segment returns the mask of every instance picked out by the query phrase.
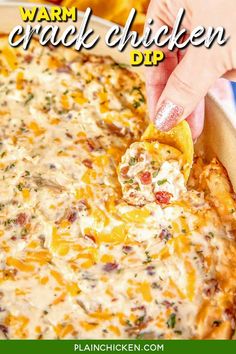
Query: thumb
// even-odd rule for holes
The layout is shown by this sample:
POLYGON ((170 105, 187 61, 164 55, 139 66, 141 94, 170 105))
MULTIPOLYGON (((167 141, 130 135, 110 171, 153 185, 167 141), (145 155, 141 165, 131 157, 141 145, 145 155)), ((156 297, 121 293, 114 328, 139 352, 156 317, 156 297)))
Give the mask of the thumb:
POLYGON ((175 68, 170 76, 157 104, 156 110, 156 114, 154 119, 154 123, 159 130, 168 131, 182 120, 188 117, 194 110, 205 95, 210 87, 224 72, 223 65, 219 65, 219 55, 215 53, 213 54, 210 49, 202 48, 190 47, 181 61, 175 68))

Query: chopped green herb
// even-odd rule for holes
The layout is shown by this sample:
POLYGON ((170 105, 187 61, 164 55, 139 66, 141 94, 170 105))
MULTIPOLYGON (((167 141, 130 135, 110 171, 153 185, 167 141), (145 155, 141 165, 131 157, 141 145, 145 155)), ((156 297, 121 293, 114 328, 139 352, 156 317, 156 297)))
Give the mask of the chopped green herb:
POLYGON ((2 203, 0 203, 0 212, 4 207, 5 205, 2 203))
POLYGON ((145 102, 145 98, 141 89, 142 88, 138 86, 134 86, 132 89, 131 93, 134 93, 132 92, 137 91, 140 96, 140 97, 139 101, 143 103, 145 102))
POLYGON ((31 93, 30 93, 25 101, 25 104, 28 104, 34 97, 35 96, 31 93))
POLYGON ((153 174, 153 177, 156 177, 158 175, 159 171, 155 171, 153 174))
POLYGON ((168 180, 166 179, 161 180, 157 181, 157 183, 159 186, 164 184, 168 182, 168 180))
POLYGON ((141 106, 141 102, 139 101, 134 100, 133 105, 134 108, 139 108, 141 106))
POLYGON ((145 251, 146 259, 143 263, 143 264, 147 264, 151 262, 152 260, 152 259, 148 251, 145 251))
POLYGON ((135 322, 136 325, 139 325, 144 322, 145 316, 143 315, 144 316, 140 316, 135 322))
POLYGON ((169 317, 166 323, 167 323, 168 328, 174 328, 176 323, 176 314, 174 313, 172 313, 169 317))
POLYGON ((15 219, 9 219, 11 218, 7 219, 8 220, 4 221, 4 226, 7 226, 15 222, 15 219))
POLYGON ((129 67, 129 65, 125 63, 118 63, 118 66, 121 68, 125 68, 129 67))
POLYGON ((20 183, 17 185, 17 189, 20 191, 22 191, 24 187, 23 183, 20 183))
POLYGON ((129 180, 123 182, 126 183, 131 183, 129 184, 133 183, 133 179, 129 179, 129 180))
POLYGON ((26 228, 23 228, 21 231, 21 236, 23 236, 23 237, 27 235, 28 231, 26 228))
POLYGON ((126 320, 126 324, 130 327, 132 326, 132 324, 130 320, 126 320))
POLYGON ((6 172, 15 167, 15 163, 13 163, 9 165, 5 168, 5 172, 6 172))
POLYGON ((125 63, 115 63, 110 66, 115 67, 125 68, 129 67, 129 65, 125 63))
POLYGON ((136 164, 136 158, 135 157, 131 157, 129 161, 129 165, 132 166, 136 164))

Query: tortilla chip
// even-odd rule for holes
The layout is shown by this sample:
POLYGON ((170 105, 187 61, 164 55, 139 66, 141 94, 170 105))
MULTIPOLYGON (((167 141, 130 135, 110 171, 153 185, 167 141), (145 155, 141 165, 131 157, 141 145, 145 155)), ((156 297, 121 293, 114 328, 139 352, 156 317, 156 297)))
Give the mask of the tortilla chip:
POLYGON ((152 124, 149 125, 143 134, 141 140, 144 141, 157 141, 163 144, 166 144, 175 148, 182 152, 183 162, 183 172, 186 181, 188 180, 193 161, 193 157, 194 151, 193 144, 190 127, 186 121, 182 121, 182 122, 168 132, 164 132, 160 131, 152 124))

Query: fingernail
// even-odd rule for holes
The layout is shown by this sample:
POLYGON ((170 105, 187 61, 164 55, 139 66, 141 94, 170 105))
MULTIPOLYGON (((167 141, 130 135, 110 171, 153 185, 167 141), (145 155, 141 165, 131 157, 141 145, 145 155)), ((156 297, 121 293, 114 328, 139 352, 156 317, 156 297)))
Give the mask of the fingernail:
POLYGON ((158 109, 154 123, 157 128, 158 129, 162 131, 168 131, 172 128, 179 122, 181 115, 182 115, 184 110, 182 106, 179 106, 172 102, 168 100, 165 100, 158 109))

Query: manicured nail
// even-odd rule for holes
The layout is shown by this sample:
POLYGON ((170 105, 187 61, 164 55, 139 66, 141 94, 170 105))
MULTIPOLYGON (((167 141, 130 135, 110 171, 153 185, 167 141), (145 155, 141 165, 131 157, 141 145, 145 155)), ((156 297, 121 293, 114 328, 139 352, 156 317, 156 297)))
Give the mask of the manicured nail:
POLYGON ((181 115, 182 115, 184 110, 182 106, 179 106, 172 102, 171 101, 165 100, 158 109, 154 123, 157 128, 158 129, 162 131, 168 131, 176 125, 180 120, 181 115))

